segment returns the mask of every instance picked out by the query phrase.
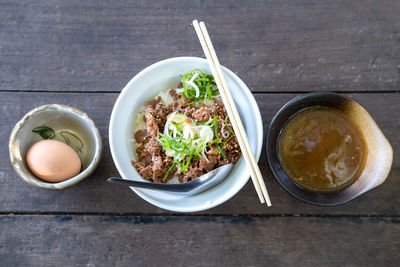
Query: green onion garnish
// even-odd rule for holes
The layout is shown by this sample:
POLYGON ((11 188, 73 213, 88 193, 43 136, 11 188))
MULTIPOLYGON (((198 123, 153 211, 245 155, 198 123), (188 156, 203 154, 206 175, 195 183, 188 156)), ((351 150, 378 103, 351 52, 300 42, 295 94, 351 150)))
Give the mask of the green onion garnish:
MULTIPOLYGON (((205 74, 205 73, 198 69, 194 69, 189 73, 182 75, 182 79, 183 89, 182 95, 189 99, 197 100, 202 99, 200 100, 207 99, 211 99, 214 97, 219 95, 219 91, 217 87, 213 76, 205 74)), ((185 104, 188 105, 192 104, 196 102, 194 102, 185 104)))
POLYGON ((167 177, 168 177, 175 167, 176 166, 176 162, 175 161, 167 171, 164 176, 163 181, 165 181, 167 177))

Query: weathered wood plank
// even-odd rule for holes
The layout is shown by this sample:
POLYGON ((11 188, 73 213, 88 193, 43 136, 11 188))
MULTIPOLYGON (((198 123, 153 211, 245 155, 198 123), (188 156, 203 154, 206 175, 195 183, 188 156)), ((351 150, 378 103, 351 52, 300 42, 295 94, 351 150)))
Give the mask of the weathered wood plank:
POLYGON ((358 218, 346 217, 342 218, 276 217, 267 218, 257 217, 218 217, 198 216, 180 217, 72 216, 0 216, 0 258, 3 266, 52 266, 56 265, 81 266, 264 266, 398 266, 400 262, 400 222, 398 218, 358 218))
POLYGON ((96 0, 82 1, 74 0, 70 1, 54 0, 39 1, 25 0, 21 1, 1 0, 0 8, 0 90, 51 90, 86 91, 119 91, 133 75, 148 65, 163 59, 178 56, 202 56, 201 48, 190 24, 193 18, 200 18, 206 21, 222 63, 234 71, 256 92, 332 90, 337 91, 368 91, 399 90, 400 82, 400 15, 400 4, 399 0, 377 1, 339 1, 303 0, 294 2, 289 0, 277 1, 259 0, 246 2, 234 0, 220 2, 195 0, 191 1, 120 1, 96 0))
MULTIPOLYGON (((128 188, 104 182, 107 177, 118 175, 111 158, 108 146, 108 122, 114 102, 118 95, 114 93, 101 94, 95 93, 82 94, 72 93, 4 93, 0 94, 0 104, 2 117, 0 121, 0 142, 2 148, 0 152, 0 212, 103 212, 145 214, 166 212, 150 205, 137 196, 128 188), (36 106, 49 103, 60 103, 82 108, 94 119, 101 129, 105 146, 103 159, 95 174, 78 185, 66 190, 55 192, 36 189, 24 183, 14 172, 9 161, 7 145, 8 137, 14 124, 28 111, 36 106)), ((396 156, 400 154, 400 138, 398 131, 400 123, 399 113, 400 94, 382 94, 364 93, 350 95, 362 104, 373 116, 393 146, 395 156, 392 170, 386 182, 374 190, 348 204, 330 208, 307 205, 289 196, 276 182, 269 170, 264 150, 260 160, 261 170, 268 186, 273 205, 272 209, 261 205, 250 182, 231 200, 220 206, 208 211, 201 212, 207 214, 348 214, 400 215, 400 180, 395 178, 400 175, 400 162, 396 156)), ((269 122, 280 107, 296 95, 290 94, 255 94, 262 114, 265 134, 269 122)))

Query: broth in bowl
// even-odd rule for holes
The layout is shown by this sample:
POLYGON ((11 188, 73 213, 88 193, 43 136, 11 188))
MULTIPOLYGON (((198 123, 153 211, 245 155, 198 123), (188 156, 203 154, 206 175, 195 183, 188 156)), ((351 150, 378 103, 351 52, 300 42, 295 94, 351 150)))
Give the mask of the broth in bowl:
POLYGON ((352 184, 360 175, 364 168, 366 156, 366 151, 362 134, 360 130, 347 118, 345 113, 332 108, 320 107, 311 107, 299 112, 290 120, 282 131, 279 138, 279 159, 283 168, 290 178, 298 185, 307 190, 324 193, 340 190, 352 184))

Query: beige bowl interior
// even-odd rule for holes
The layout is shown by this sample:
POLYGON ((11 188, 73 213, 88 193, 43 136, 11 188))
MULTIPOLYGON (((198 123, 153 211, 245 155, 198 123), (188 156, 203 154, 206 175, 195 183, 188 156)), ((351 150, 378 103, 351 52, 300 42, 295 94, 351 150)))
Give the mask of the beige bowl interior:
POLYGON ((359 128, 364 136, 367 156, 364 170, 356 182, 359 187, 363 188, 362 193, 376 187, 385 181, 390 171, 392 165, 393 153, 392 147, 374 120, 364 108, 356 102, 348 99, 343 105, 343 109, 349 117, 359 128))

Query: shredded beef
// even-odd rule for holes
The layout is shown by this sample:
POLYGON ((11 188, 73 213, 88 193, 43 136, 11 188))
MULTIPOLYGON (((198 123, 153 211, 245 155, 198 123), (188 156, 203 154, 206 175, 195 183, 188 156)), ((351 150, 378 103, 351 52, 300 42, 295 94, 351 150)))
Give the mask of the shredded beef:
POLYGON ((182 113, 190 117, 196 110, 191 106, 181 106, 183 105, 179 106, 176 110, 180 113, 182 113))
POLYGON ((147 143, 145 147, 149 152, 150 154, 155 155, 160 155, 162 150, 162 146, 160 144, 155 138, 151 138, 148 143, 147 143))
POLYGON ((138 130, 135 134, 135 139, 137 142, 137 143, 141 144, 145 142, 147 137, 148 137, 147 131, 144 129, 142 130, 138 130))
POLYGON ((222 103, 223 102, 217 99, 214 99, 215 115, 219 116, 220 117, 226 117, 227 115, 227 114, 224 104, 222 103))
POLYGON ((144 119, 146 123, 147 131, 147 133, 151 134, 153 137, 157 137, 159 131, 162 130, 166 121, 167 115, 171 112, 169 107, 164 107, 164 106, 161 102, 161 97, 157 97, 157 98, 147 102, 145 112, 144 119))
POLYGON ((181 105, 188 105, 194 101, 191 99, 189 99, 181 95, 180 100, 181 105))
MULTIPOLYGON (((136 151, 138 158, 137 162, 132 161, 132 164, 143 178, 156 183, 165 183, 177 175, 180 182, 187 182, 205 174, 210 171, 223 165, 230 163, 235 163, 239 160, 241 153, 238 142, 235 136, 228 140, 229 136, 224 139, 221 130, 227 121, 230 128, 232 128, 225 108, 222 102, 218 99, 214 99, 212 104, 208 105, 203 104, 199 107, 192 104, 193 100, 185 98, 182 94, 177 94, 175 90, 170 90, 169 94, 175 101, 166 107, 162 103, 161 96, 146 102, 145 114, 143 118, 146 124, 146 129, 138 130, 135 134, 135 139, 139 145, 136 151), (157 140, 159 133, 163 131, 168 115, 175 111, 186 114, 188 121, 205 122, 217 115, 218 119, 218 133, 221 140, 219 148, 215 145, 210 146, 205 153, 205 157, 191 159, 190 163, 186 171, 182 172, 179 168, 175 167, 166 178, 165 175, 174 162, 173 157, 168 156, 162 151, 162 147, 157 140), (219 151, 221 148, 226 157, 225 159, 219 151)), ((182 83, 177 88, 182 88, 182 83)), ((227 126, 223 131, 228 131, 227 126)))
POLYGON ((153 181, 158 182, 163 174, 163 162, 162 157, 157 155, 153 155, 152 157, 153 167, 152 166, 153 174, 153 181))
POLYGON ((205 105, 204 105, 192 113, 193 118, 198 121, 200 122, 204 122, 208 121, 210 117, 213 112, 214 110, 215 112, 215 106, 214 109, 205 105))
POLYGON ((218 162, 218 156, 216 155, 210 155, 205 157, 207 157, 207 159, 203 157, 200 161, 199 167, 207 171, 208 172, 214 169, 218 162))
POLYGON ((176 98, 174 97, 178 97, 177 96, 176 90, 170 90, 169 93, 170 96, 176 98))
POLYGON ((189 168, 180 179, 179 179, 181 183, 191 181, 191 180, 201 176, 204 174, 203 170, 198 167, 192 167, 194 168, 189 168))
POLYGON ((152 174, 152 165, 147 165, 146 163, 142 162, 136 162, 132 161, 131 163, 137 170, 144 179, 148 179, 148 180, 152 179, 153 175, 152 174))
MULTIPOLYGON (((148 112, 145 116, 146 124, 147 129, 150 134, 154 137, 157 137, 159 129, 159 127, 155 118, 149 113, 148 112)), ((146 111, 147 113, 147 110, 146 111)))
POLYGON ((151 164, 152 162, 151 154, 150 154, 149 150, 145 149, 145 147, 141 146, 136 149, 137 155, 138 153, 139 160, 147 164, 151 164))

